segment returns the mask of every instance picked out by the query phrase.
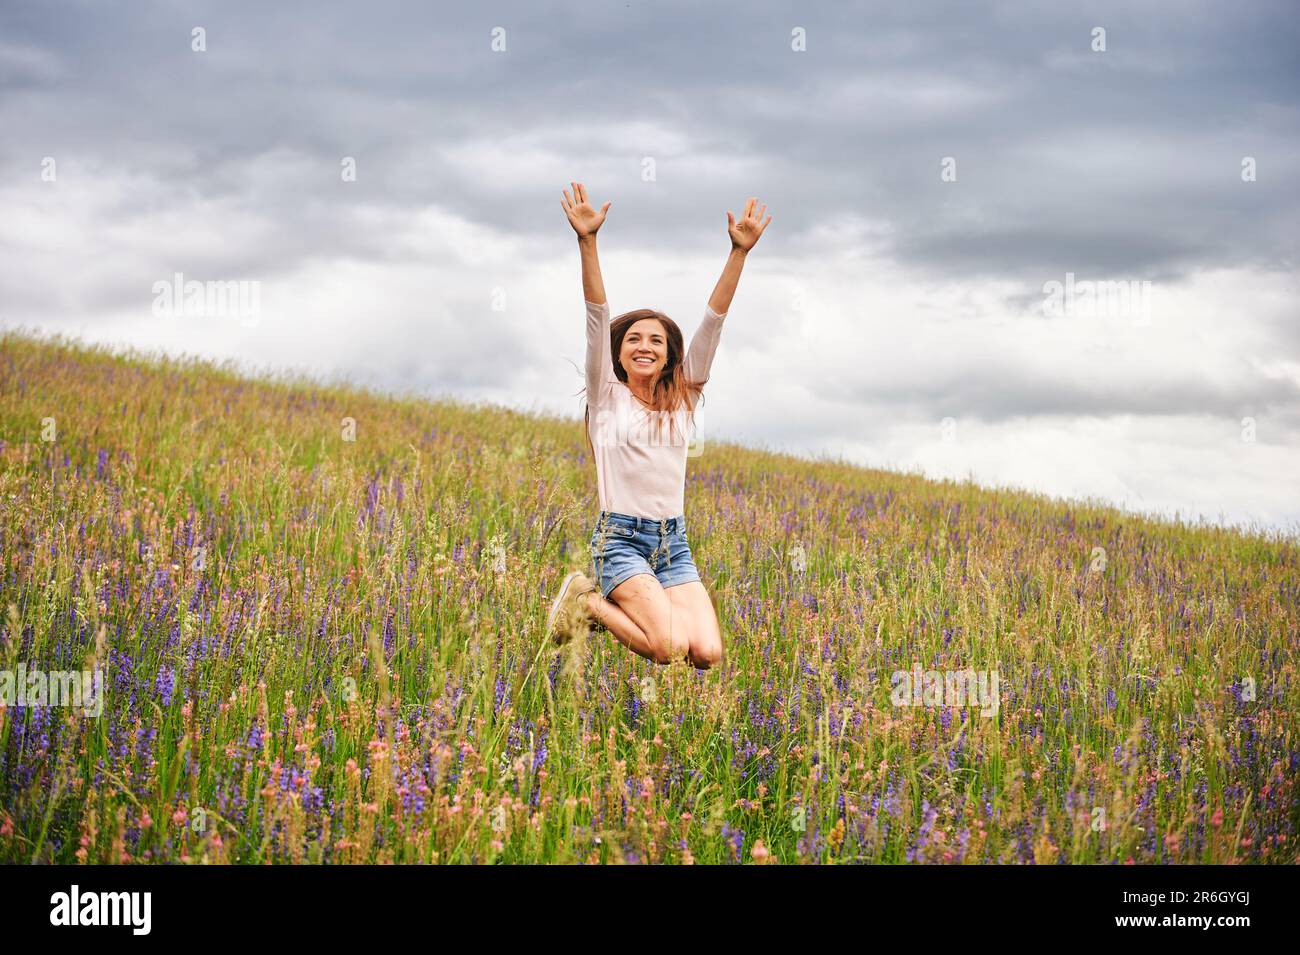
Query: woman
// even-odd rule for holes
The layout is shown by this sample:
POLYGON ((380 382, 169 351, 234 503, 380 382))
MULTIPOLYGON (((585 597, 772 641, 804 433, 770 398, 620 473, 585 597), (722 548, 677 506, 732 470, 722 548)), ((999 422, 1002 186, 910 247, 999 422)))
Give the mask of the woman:
POLYGON ((686 427, 705 382, 746 257, 772 219, 763 220, 766 204, 755 213, 756 199, 749 199, 739 222, 727 213, 731 252, 689 348, 683 355, 681 331, 669 317, 651 308, 628 312, 611 322, 596 250, 596 236, 612 203, 593 209, 582 183, 572 183, 573 197, 564 189, 562 206, 578 237, 587 320, 586 387, 586 430, 596 464, 600 512, 591 539, 593 579, 578 571, 567 575, 550 609, 547 630, 556 643, 598 622, 635 653, 662 664, 686 656, 696 668, 707 669, 722 660, 723 645, 715 609, 694 565, 685 526, 683 499, 687 450, 686 427))

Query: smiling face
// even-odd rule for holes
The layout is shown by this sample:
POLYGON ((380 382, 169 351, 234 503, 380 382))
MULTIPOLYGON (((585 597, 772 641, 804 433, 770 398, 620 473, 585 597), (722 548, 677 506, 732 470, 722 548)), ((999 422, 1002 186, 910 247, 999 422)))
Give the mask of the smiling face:
POLYGON ((666 330, 658 319, 648 318, 636 321, 627 331, 622 342, 619 361, 629 378, 652 383, 660 377, 667 362, 668 348, 666 330))

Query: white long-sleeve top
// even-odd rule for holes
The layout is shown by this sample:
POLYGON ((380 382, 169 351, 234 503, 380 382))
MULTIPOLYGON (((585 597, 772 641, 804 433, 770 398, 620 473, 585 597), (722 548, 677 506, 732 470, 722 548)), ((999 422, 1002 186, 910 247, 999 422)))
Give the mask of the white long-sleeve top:
MULTIPOLYGON (((587 326, 586 376, 587 400, 590 413, 588 429, 595 452, 600 509, 658 520, 683 515, 688 433, 688 413, 684 407, 672 414, 650 412, 615 374, 611 351, 609 306, 586 302, 587 326)), ((687 379, 702 385, 707 382, 726 313, 717 314, 707 304, 704 316, 689 345, 682 365, 687 379)))

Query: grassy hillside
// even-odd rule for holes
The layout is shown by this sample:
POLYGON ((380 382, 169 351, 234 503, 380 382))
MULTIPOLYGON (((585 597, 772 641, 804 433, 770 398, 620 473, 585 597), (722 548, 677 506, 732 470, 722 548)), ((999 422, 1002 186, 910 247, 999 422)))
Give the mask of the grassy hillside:
POLYGON ((647 663, 604 634, 555 650, 542 637, 547 601, 565 570, 583 566, 597 501, 580 423, 282 379, 243 380, 228 368, 9 334, 0 339, 0 670, 103 670, 103 714, 37 705, 0 705, 0 861, 465 862, 1297 862, 1300 576, 1295 542, 1137 518, 1111 510, 713 444, 689 462, 686 508, 696 560, 716 602, 728 649, 714 671, 647 663), (891 674, 911 670, 998 672, 997 713, 966 705, 895 706, 891 674))

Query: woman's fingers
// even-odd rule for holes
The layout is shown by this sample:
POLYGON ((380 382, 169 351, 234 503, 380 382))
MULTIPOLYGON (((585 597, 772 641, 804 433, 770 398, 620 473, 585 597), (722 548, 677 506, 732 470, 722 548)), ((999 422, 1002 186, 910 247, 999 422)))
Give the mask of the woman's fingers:
POLYGON ((571 181, 572 193, 572 197, 569 196, 569 190, 563 190, 568 208, 575 209, 589 202, 587 192, 583 184, 575 181, 571 181))

